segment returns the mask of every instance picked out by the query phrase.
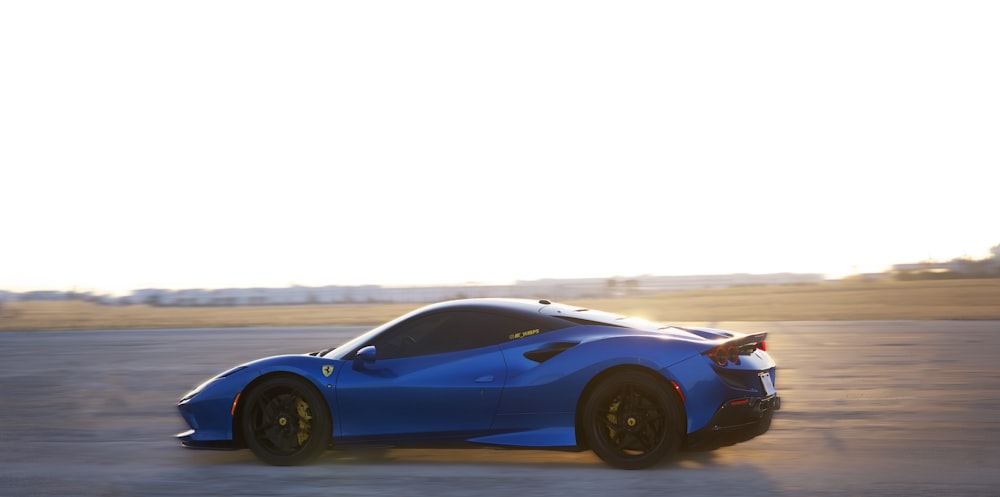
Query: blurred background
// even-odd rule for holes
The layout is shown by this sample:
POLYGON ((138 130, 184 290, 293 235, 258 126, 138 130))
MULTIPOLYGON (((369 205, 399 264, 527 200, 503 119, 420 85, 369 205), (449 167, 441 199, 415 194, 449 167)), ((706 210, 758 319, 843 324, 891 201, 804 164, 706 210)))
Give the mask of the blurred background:
POLYGON ((720 276, 733 284, 812 281, 892 271, 895 264, 995 259, 995 195, 1000 77, 996 6, 987 2, 850 2, 827 6, 795 3, 683 5, 641 1, 612 6, 596 2, 509 2, 493 5, 451 1, 356 4, 305 2, 280 6, 257 2, 185 2, 160 5, 119 1, 6 3, 0 6, 0 109, 0 216, 0 288, 9 292, 55 291, 168 303, 435 299, 502 288, 566 298, 718 284, 720 276))

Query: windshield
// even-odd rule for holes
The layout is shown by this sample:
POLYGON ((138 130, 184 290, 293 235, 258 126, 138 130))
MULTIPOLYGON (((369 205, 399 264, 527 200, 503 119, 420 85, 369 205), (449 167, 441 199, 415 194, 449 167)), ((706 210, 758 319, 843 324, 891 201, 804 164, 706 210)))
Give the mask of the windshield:
POLYGON ((370 341, 384 330, 395 325, 422 310, 423 309, 417 309, 364 333, 333 349, 322 355, 331 359, 342 360, 370 341))

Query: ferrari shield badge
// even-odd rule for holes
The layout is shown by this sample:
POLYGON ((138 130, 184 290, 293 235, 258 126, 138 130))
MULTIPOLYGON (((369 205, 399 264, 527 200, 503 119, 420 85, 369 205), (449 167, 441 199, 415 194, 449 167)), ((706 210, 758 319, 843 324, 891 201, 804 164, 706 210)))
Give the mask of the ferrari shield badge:
POLYGON ((322 372, 324 376, 325 377, 329 377, 332 373, 334 371, 334 367, 331 365, 324 365, 322 368, 322 372))

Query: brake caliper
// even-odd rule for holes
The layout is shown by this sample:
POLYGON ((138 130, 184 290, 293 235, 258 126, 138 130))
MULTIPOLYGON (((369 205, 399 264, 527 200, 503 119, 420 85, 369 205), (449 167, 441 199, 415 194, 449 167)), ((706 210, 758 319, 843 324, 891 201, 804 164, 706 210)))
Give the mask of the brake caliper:
POLYGON ((299 420, 298 433, 297 431, 298 442, 301 447, 308 439, 311 427, 310 422, 312 418, 309 411, 309 405, 303 399, 298 399, 297 404, 297 412, 299 420))
MULTIPOLYGON (((617 413, 621 403, 621 399, 617 399, 609 406, 609 410, 607 416, 608 421, 610 421, 613 425, 618 426, 618 417, 617 413)), ((615 438, 617 434, 616 430, 608 427, 610 437, 615 438)))

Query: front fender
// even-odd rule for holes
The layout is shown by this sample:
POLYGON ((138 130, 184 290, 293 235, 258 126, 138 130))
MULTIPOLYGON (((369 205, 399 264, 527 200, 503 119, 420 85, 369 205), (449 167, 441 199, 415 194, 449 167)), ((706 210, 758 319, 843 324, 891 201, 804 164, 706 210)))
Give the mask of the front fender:
POLYGON ((334 412, 335 393, 333 387, 337 375, 344 362, 305 355, 286 355, 269 357, 245 364, 212 378, 184 396, 178 404, 179 411, 191 429, 178 436, 184 445, 195 447, 235 447, 233 427, 233 420, 238 411, 242 394, 263 378, 275 374, 290 374, 298 376, 311 383, 325 398, 329 412, 334 412))

